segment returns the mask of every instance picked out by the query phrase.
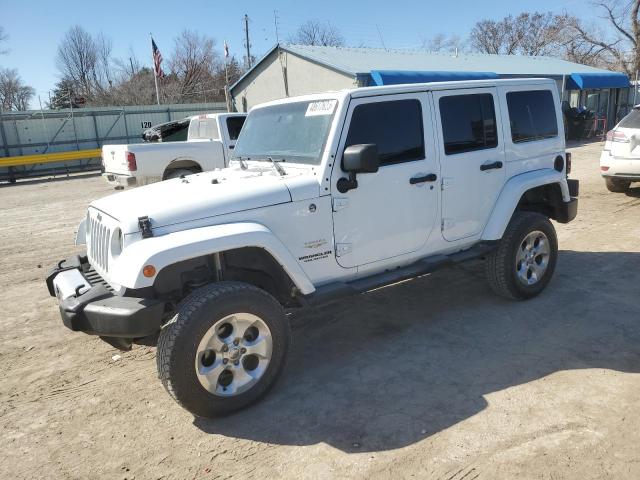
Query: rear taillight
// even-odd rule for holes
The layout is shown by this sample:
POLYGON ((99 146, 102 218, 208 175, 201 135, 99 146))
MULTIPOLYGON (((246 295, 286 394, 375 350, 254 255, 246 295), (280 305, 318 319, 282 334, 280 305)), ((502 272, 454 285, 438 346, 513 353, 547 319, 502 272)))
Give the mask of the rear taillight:
POLYGON ((127 167, 129 171, 135 171, 137 170, 137 166, 135 154, 131 152, 127 152, 126 156, 127 162, 127 167))
POLYGON ((610 167, 608 166, 602 166, 600 167, 601 171, 608 171, 610 167))
POLYGON ((567 152, 565 156, 566 156, 566 173, 568 176, 571 172, 572 163, 571 162, 571 153, 569 152, 567 152))
POLYGON ((607 133, 606 137, 606 141, 610 141, 623 143, 627 143, 630 141, 626 135, 621 131, 612 130, 607 133))

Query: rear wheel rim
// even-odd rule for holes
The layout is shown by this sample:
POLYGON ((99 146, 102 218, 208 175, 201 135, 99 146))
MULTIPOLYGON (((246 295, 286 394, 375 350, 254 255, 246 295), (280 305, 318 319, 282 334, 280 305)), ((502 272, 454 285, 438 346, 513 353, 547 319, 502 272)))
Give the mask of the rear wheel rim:
POLYGON ((544 276, 548 268, 550 258, 551 250, 549 239, 544 232, 536 230, 528 233, 522 240, 519 245, 516 253, 515 266, 517 279, 522 284, 526 286, 532 286, 540 282, 544 276))
POLYGON ((238 395, 251 389, 264 375, 271 360, 273 342, 271 332, 266 323, 258 316, 248 313, 236 313, 225 317, 217 321, 203 336, 196 351, 195 362, 195 370, 199 381, 205 389, 216 396, 229 397, 238 395))

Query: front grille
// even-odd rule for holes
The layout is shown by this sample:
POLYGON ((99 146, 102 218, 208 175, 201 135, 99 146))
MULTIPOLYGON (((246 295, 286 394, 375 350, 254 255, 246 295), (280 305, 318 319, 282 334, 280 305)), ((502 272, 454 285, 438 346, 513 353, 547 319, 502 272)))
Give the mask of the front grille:
POLYGON ((85 264, 85 267, 89 266, 82 272, 87 281, 94 287, 99 285, 103 285, 105 287, 111 292, 113 293, 113 289, 98 273, 91 264, 85 264))
POLYGON ((111 237, 111 230, 102 223, 100 214, 96 215, 91 214, 88 216, 87 233, 87 255, 92 264, 97 266, 105 272, 108 272, 109 262, 109 245, 111 237))

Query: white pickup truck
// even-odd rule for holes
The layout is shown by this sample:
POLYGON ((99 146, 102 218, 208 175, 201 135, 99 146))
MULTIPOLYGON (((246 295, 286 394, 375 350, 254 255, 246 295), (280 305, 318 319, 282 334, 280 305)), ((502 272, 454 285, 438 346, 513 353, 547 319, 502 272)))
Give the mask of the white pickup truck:
POLYGON ((102 151, 103 177, 117 188, 128 186, 143 185, 184 175, 226 167, 247 114, 229 113, 207 114, 190 117, 183 121, 189 124, 182 131, 186 131, 186 141, 168 141, 161 138, 159 142, 121 145, 104 145, 102 151))

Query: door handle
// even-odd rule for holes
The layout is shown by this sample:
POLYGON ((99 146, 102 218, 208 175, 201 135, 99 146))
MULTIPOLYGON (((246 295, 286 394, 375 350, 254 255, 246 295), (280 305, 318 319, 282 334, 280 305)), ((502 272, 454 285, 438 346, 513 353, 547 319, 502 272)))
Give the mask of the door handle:
POLYGON ((415 184, 426 182, 432 182, 437 180, 437 175, 432 173, 423 176, 419 176, 410 178, 410 184, 414 185, 415 184))
POLYGON ((487 163, 483 164, 480 166, 480 170, 483 171, 494 169, 499 169, 503 167, 503 162, 499 161, 496 161, 492 163, 487 163))

